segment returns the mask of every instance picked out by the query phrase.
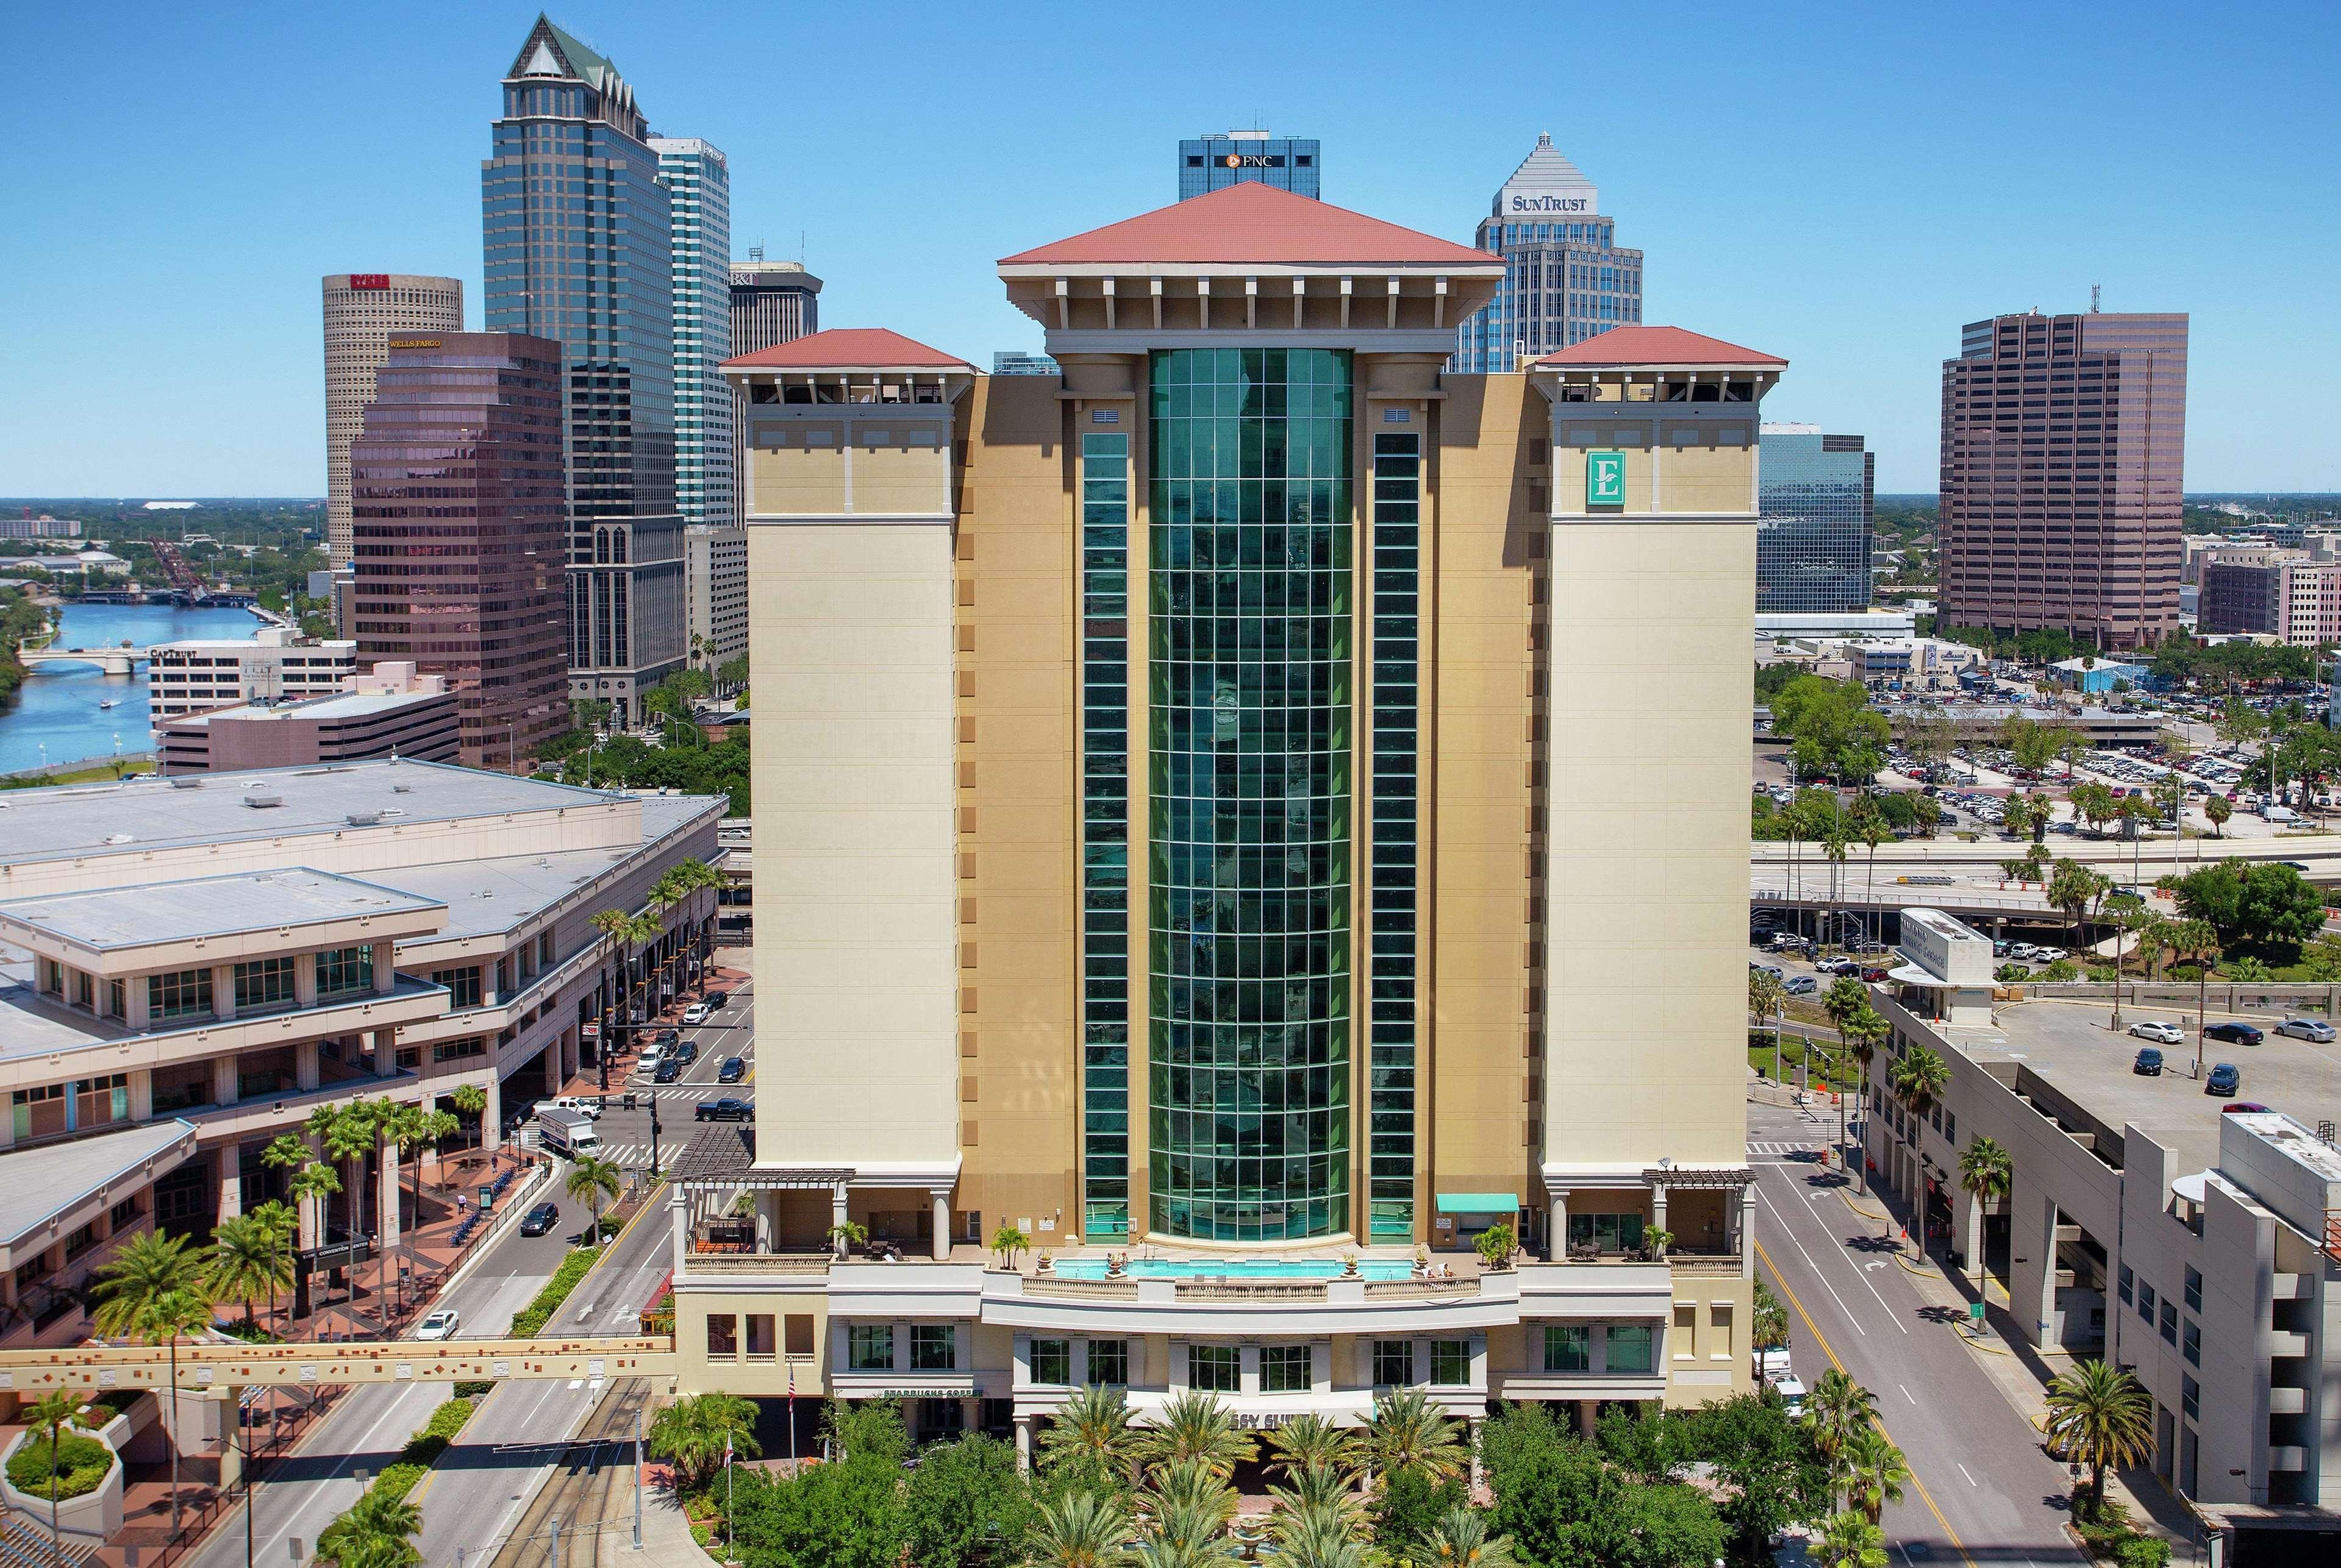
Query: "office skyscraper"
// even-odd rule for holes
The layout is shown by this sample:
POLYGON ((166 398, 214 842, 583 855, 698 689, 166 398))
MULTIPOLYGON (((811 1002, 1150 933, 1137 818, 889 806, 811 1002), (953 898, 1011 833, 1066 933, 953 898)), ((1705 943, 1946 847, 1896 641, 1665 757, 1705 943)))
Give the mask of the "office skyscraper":
POLYGON ((1613 328, 1642 322, 1642 252, 1616 246, 1613 220, 1600 215, 1598 189, 1552 145, 1548 133, 1499 191, 1476 234, 1477 248, 1502 255, 1508 264, 1504 283, 1490 305, 1462 323, 1452 369, 1466 374, 1513 371, 1517 356, 1539 357, 1613 328))
POLYGON ((1960 357, 1944 362, 1938 520, 1941 624, 2011 631, 2056 628, 2102 650, 2151 647, 2176 626, 2183 561, 2181 514, 2188 317, 2183 313, 2031 313, 1973 322, 1963 327, 1960 357))
POLYGON ((652 137, 649 140, 670 194, 677 506, 685 524, 733 521, 733 428, 730 392, 718 367, 732 355, 728 160, 721 151, 701 139, 652 137))
POLYGON ((352 556, 350 445, 362 428, 364 410, 376 392, 376 373, 385 361, 390 332, 461 332, 463 328, 463 283, 456 277, 356 273, 327 275, 322 280, 328 461, 327 554, 332 569, 346 567, 352 556))
POLYGON ((642 690, 682 667, 686 649, 683 551, 675 492, 675 407, 671 200, 633 89, 606 60, 540 16, 503 80, 504 114, 493 124, 493 156, 483 164, 485 318, 491 331, 538 333, 562 344, 567 400, 571 696, 611 702, 613 722, 637 721, 642 690))
POLYGON ((1871 596, 1872 522, 1874 509, 1874 461, 1861 436, 1824 434, 1818 425, 1767 422, 1760 430, 1760 518, 1757 532, 1757 612, 1852 612, 1868 608, 1871 596))
POLYGON ((755 352, 818 331, 818 295, 823 282, 797 262, 764 260, 759 252, 752 252, 750 259, 730 263, 731 353, 734 356, 755 352))
POLYGON ((1240 184, 1260 183, 1312 198, 1320 197, 1320 153, 1318 140, 1272 136, 1266 131, 1233 131, 1180 142, 1178 196, 1180 201, 1240 184))
POLYGON ((546 339, 516 333, 392 334, 376 392, 352 450, 355 567, 354 627, 361 661, 411 660, 422 673, 442 675, 457 696, 460 757, 464 765, 508 769, 570 723, 567 701, 563 349, 546 339))

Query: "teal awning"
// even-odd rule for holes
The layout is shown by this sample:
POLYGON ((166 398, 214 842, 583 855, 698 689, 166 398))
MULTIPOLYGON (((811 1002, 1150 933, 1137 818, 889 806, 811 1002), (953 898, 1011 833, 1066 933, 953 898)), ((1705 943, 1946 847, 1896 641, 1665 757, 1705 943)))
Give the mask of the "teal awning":
POLYGON ((1468 1215, 1499 1213, 1509 1214, 1518 1212, 1521 1202, 1516 1195, 1509 1193, 1461 1193, 1439 1195, 1436 1199, 1437 1212, 1449 1215, 1468 1215))

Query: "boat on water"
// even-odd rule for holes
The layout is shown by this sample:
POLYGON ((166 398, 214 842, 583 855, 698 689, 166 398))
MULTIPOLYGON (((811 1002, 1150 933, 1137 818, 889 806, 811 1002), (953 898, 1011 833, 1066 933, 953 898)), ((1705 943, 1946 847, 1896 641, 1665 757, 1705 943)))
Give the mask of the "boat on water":
POLYGON ((110 710, 119 705, 120 700, 116 699, 107 699, 100 701, 98 707, 102 710, 110 710))

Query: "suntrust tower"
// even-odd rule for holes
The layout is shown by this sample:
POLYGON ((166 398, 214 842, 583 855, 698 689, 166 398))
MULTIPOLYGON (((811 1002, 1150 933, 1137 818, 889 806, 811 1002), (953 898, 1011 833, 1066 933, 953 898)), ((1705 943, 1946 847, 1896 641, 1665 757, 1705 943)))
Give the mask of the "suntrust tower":
POLYGON ((1061 377, 985 377, 962 360, 883 331, 827 331, 727 364, 745 412, 758 816, 768 828, 756 952, 762 1056, 755 1130, 703 1133, 677 1169, 674 1279, 684 1384, 745 1394, 907 1397, 917 1430, 1013 1426, 1021 1445, 1081 1384, 1123 1385, 1141 1421, 1182 1389, 1213 1390, 1254 1425, 1311 1411, 1360 1422, 1379 1388, 1414 1384, 1475 1420, 1493 1399, 1702 1401, 1748 1387, 1750 1285, 1742 1083, 1746 650, 1752 634, 1758 407, 1784 362, 1673 328, 1624 328, 1506 375, 1441 374, 1458 325, 1492 294, 1499 259, 1261 184, 1241 184, 1002 260, 1009 298, 1042 325, 1061 377), (1471 1238, 1515 1225, 1532 1262, 1483 1270, 1471 1238), (1664 962, 1669 981, 1621 1027, 1611 987, 1664 962), (1031 1238, 1011 1266, 985 1243, 1004 1222, 1031 1238), (862 1230, 901 1261, 843 1255, 862 1230), (1671 650, 1663 678, 1641 656, 1655 632, 1671 650))

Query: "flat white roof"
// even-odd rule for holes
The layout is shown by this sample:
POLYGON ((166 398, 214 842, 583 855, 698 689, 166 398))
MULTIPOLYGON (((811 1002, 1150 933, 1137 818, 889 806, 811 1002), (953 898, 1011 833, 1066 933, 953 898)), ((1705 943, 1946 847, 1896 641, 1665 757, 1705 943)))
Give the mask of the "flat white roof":
POLYGON ((365 881, 302 868, 159 883, 0 902, 0 923, 12 923, 102 952, 239 932, 324 924, 365 915, 424 912, 443 907, 440 901, 365 881))

